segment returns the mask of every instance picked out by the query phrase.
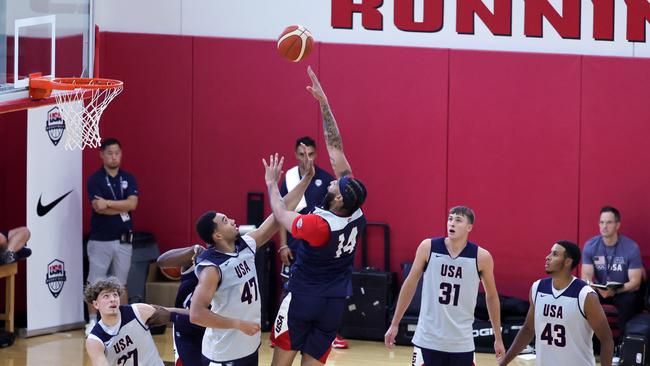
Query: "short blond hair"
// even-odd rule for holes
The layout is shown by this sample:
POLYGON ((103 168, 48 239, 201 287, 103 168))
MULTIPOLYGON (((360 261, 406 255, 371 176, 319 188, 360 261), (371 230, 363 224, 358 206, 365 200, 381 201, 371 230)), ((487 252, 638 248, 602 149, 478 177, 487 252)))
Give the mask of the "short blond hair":
POLYGON ((96 300, 99 295, 102 291, 109 291, 113 290, 117 292, 121 296, 123 292, 123 287, 119 281, 116 277, 111 276, 107 278, 98 280, 91 284, 87 285, 84 291, 84 297, 86 302, 91 303, 96 300))

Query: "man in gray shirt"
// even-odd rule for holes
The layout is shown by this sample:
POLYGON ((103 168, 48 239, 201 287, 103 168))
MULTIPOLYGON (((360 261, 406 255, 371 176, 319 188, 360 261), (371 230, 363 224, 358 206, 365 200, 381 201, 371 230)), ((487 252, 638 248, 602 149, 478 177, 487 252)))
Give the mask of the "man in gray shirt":
POLYGON ((636 242, 625 236, 618 233, 620 226, 620 213, 616 208, 607 206, 601 209, 599 224, 601 234, 590 239, 586 242, 583 252, 581 278, 588 283, 600 284, 615 283, 619 284, 607 286, 607 288, 596 287, 601 303, 612 304, 617 308, 619 325, 623 331, 628 320, 643 309, 643 299, 645 284, 645 270, 643 266, 639 248, 636 242))

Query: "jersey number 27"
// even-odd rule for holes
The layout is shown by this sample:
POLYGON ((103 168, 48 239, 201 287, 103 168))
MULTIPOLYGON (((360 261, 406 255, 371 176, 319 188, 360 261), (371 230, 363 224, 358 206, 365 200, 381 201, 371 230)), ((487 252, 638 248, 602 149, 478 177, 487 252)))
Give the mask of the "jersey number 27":
POLYGON ((353 227, 347 240, 344 233, 340 234, 339 239, 339 244, 334 258, 340 258, 344 253, 353 254, 356 244, 356 239, 358 232, 357 227, 353 227))

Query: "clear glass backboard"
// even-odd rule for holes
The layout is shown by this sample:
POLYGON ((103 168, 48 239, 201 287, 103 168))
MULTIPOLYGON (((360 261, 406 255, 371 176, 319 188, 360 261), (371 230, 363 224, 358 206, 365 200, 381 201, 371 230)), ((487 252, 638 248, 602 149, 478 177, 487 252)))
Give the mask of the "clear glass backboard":
POLYGON ((91 8, 93 0, 0 0, 0 103, 27 98, 28 74, 40 72, 43 76, 72 77, 92 77, 92 58, 94 47, 94 31, 90 32, 92 20, 91 8))

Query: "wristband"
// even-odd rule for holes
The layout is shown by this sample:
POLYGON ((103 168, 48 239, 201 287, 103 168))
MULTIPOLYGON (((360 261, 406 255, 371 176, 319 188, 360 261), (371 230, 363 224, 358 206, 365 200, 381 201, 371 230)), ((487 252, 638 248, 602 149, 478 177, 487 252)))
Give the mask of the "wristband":
POLYGON ((170 312, 170 321, 174 323, 176 323, 178 319, 179 314, 175 312, 171 311, 170 312))

